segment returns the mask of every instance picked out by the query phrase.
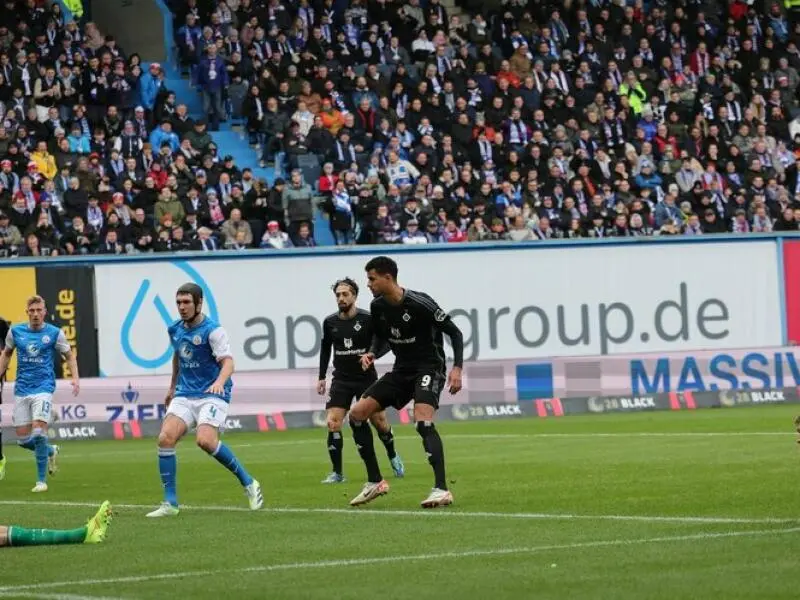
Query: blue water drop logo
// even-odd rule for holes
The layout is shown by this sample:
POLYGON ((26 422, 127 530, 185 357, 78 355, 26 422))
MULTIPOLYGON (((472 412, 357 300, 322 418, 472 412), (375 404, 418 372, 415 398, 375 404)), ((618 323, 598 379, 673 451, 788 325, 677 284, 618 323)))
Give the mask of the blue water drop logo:
MULTIPOLYGON (((164 365, 171 359, 172 349, 168 343, 163 353, 159 356, 151 358, 141 356, 134 349, 131 342, 131 336, 135 321, 152 285, 150 279, 143 279, 122 325, 120 333, 120 341, 123 352, 128 360, 134 365, 143 369, 156 369, 164 365)), ((210 318, 215 321, 219 321, 216 301, 207 283, 199 273, 186 261, 171 263, 183 272, 202 289, 204 297, 204 306, 210 318)), ((175 320, 158 294, 153 297, 153 304, 166 328, 175 320)))

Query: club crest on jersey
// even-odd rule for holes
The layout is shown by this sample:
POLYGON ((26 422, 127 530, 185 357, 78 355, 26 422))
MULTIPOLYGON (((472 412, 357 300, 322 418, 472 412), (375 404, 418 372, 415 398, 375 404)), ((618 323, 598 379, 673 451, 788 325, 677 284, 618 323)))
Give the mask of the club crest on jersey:
POLYGON ((48 344, 51 342, 51 338, 47 335, 46 335, 42 337, 42 340, 43 344, 48 344))
POLYGON ((361 330, 362 327, 360 323, 358 322, 356 322, 353 327, 353 330, 357 332, 361 330))
POLYGON ((352 338, 344 338, 344 342, 343 340, 344 346, 347 350, 348 349, 352 348, 353 344, 353 342, 352 338))
POLYGON ((193 351, 191 347, 187 344, 182 344, 180 348, 180 356, 187 360, 191 359, 193 355, 193 351))
POLYGON ((198 346, 202 343, 202 339, 200 335, 195 335, 192 339, 192 343, 197 346, 198 346))
POLYGON ((39 347, 34 343, 29 343, 26 347, 26 351, 29 356, 34 357, 38 356, 39 354, 39 347))
POLYGON ((401 337, 401 333, 399 329, 395 327, 392 327, 390 330, 392 336, 396 338, 400 338, 401 337))
POLYGON ((402 320, 407 323, 408 322, 411 320, 411 317, 409 313, 405 311, 402 317, 402 320))
POLYGON ((434 318, 436 322, 443 322, 447 317, 447 313, 442 309, 438 309, 434 314, 434 318))

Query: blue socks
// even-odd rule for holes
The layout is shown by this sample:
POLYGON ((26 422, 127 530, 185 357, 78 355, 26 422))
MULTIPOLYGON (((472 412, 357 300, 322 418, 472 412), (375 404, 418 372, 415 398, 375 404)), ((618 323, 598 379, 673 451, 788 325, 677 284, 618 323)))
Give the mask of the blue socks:
POLYGON ((216 460, 235 475, 242 485, 246 487, 252 483, 253 479, 247 472, 230 449, 220 441, 217 446, 216 450, 211 454, 216 460))
MULTIPOLYGON (((178 506, 176 481, 177 463, 176 450, 172 448, 158 448, 158 463, 160 476, 164 492, 164 501, 174 506, 178 506)), ((220 441, 215 451, 209 454, 221 464, 234 474, 242 485, 246 487, 252 483, 253 479, 240 463, 231 450, 220 441)))
MULTIPOLYGON (((35 449, 34 441, 32 436, 28 437, 17 441, 18 446, 24 449, 32 451, 35 449)), ((48 452, 48 457, 53 456, 54 452, 52 445, 47 444, 48 452)))
POLYGON ((38 482, 46 482, 48 457, 49 455, 47 438, 41 428, 35 428, 32 433, 31 440, 36 459, 38 482))
POLYGON ((32 436, 22 439, 18 439, 17 443, 19 447, 32 451, 34 450, 34 441, 32 436))
POLYGON ((164 501, 174 506, 178 506, 177 496, 176 481, 177 461, 175 448, 158 448, 158 463, 160 476, 164 492, 164 501))

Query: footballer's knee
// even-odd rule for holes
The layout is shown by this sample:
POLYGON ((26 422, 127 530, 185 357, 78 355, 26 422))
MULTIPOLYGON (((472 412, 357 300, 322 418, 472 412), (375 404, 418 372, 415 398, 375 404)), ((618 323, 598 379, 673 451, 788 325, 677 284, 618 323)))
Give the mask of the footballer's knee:
POLYGON ((374 413, 369 419, 373 426, 380 432, 387 432, 390 428, 385 412, 386 411, 380 411, 382 412, 374 413))
POLYGON ((198 447, 207 453, 211 454, 215 452, 219 443, 218 437, 214 431, 197 431, 196 443, 198 447))
POLYGON ((355 403, 349 413, 349 419, 351 426, 355 421, 359 424, 369 419, 371 415, 369 409, 368 404, 365 403, 363 398, 355 403))
POLYGON ((416 430, 420 436, 424 439, 436 431, 435 424, 431 421, 417 421, 416 426, 416 430))
POLYGON ((179 438, 174 432, 166 430, 162 430, 159 434, 158 439, 158 447, 163 449, 166 448, 174 448, 177 444, 179 438))
POLYGON ((329 432, 333 433, 340 432, 342 428, 344 419, 346 413, 345 409, 334 407, 327 410, 327 427, 329 432))

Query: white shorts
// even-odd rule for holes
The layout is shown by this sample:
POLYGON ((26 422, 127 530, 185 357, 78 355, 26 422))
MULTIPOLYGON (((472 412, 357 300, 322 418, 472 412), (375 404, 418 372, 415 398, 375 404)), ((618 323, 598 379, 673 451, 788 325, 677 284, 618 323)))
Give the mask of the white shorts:
POLYGON ((49 424, 51 420, 51 415, 53 407, 53 394, 47 393, 42 393, 21 397, 15 395, 14 402, 14 407, 12 417, 12 422, 15 427, 29 425, 35 421, 41 421, 49 424))
POLYGON ((171 402, 166 414, 172 414, 183 420, 189 430, 200 425, 209 425, 221 431, 225 428, 229 404, 216 397, 199 397, 195 398, 175 397, 171 402))

